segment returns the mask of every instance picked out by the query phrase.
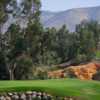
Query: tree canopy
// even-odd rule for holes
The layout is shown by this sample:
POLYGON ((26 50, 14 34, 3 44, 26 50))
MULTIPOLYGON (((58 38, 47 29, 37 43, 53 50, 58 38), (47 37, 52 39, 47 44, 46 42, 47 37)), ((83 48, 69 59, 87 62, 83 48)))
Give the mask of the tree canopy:
POLYGON ((89 61, 95 57, 95 53, 97 49, 98 42, 100 41, 100 24, 94 21, 85 23, 82 22, 82 23, 76 26, 76 31, 74 32, 69 32, 69 31, 65 25, 64 25, 59 29, 58 30, 53 27, 54 28, 44 28, 42 24, 40 22, 40 9, 41 5, 40 0, 23 0, 19 6, 17 4, 16 0, 0 0, 0 11, 0 69, 1 79, 28 79, 32 78, 32 72, 33 66, 41 65, 45 65, 49 66, 58 64, 63 63, 69 61, 73 59, 77 62, 79 63, 89 61), (2 34, 1 28, 7 19, 8 14, 11 14, 14 18, 18 17, 27 18, 27 27, 26 27, 22 29, 18 23, 14 23, 10 26, 5 34, 2 34), (8 9, 10 7, 13 9, 8 9))

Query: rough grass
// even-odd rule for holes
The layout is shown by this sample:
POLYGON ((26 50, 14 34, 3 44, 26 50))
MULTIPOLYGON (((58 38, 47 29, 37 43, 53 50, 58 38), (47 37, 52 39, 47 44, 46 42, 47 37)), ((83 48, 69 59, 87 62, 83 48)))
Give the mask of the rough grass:
POLYGON ((100 58, 100 52, 99 49, 96 53, 96 58, 100 58))
POLYGON ((15 92, 13 91, 19 92, 23 92, 28 90, 43 91, 49 93, 53 95, 64 96, 71 96, 78 97, 82 98, 79 100, 100 100, 100 83, 96 81, 85 81, 73 79, 58 79, 54 80, 46 80, 30 81, 0 81, 0 93, 7 92, 15 92))

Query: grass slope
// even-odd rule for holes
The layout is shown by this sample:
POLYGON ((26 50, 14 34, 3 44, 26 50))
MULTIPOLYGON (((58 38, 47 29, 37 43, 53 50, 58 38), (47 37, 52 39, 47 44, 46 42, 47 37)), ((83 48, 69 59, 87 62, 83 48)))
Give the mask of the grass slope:
POLYGON ((95 81, 85 81, 73 79, 57 79, 55 80, 46 80, 30 81, 0 81, 0 91, 1 93, 6 92, 11 92, 15 91, 19 92, 19 91, 21 92, 29 90, 42 91, 44 91, 53 95, 66 96, 78 96, 82 98, 79 100, 100 100, 100 83, 95 81))

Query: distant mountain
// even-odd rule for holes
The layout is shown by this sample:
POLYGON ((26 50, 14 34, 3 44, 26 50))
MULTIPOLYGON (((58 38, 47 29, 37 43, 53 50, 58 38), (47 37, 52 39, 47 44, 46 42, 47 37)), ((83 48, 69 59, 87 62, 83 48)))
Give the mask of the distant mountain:
POLYGON ((81 8, 77 8, 65 11, 59 12, 54 12, 56 13, 47 11, 42 11, 41 16, 41 23, 42 23, 44 27, 54 27, 58 29, 63 25, 65 24, 70 31, 74 31, 75 30, 75 26, 85 20, 85 21, 89 21, 94 20, 99 22, 100 24, 100 5, 99 7, 95 7, 81 8))
POLYGON ((41 11, 41 17, 40 15, 41 21, 42 22, 44 23, 45 22, 56 15, 58 13, 54 12, 46 11, 41 11))
MULTIPOLYGON (((59 12, 55 12, 45 11, 41 11, 40 20, 44 27, 56 27, 54 28, 59 29, 63 25, 65 24, 70 31, 75 31, 75 26, 85 20, 85 21, 89 21, 94 20, 99 22, 100 24, 100 5, 99 7, 95 7, 81 8, 70 9, 70 10, 59 12)), ((23 29, 23 27, 27 27, 27 18, 25 17, 19 17, 13 18, 10 14, 8 20, 3 26, 2 31, 4 34, 12 23, 17 23, 15 22, 19 23, 19 24, 23 29)))

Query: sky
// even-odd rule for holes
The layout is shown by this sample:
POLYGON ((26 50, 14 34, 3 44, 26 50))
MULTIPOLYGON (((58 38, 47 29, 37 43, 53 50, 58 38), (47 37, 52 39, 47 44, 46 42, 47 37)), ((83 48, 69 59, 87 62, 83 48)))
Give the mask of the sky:
POLYGON ((62 11, 74 8, 87 7, 89 7, 100 6, 100 0, 41 0, 42 5, 41 10, 51 11, 55 12, 60 11, 62 11))

